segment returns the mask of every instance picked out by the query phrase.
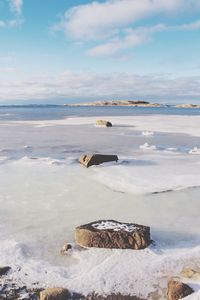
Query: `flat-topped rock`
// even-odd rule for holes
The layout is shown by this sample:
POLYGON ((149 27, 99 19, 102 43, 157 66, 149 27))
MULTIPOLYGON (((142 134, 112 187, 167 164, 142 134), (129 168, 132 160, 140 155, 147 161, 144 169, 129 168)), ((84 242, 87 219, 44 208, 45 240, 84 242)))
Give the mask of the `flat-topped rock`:
POLYGON ((95 125, 101 127, 112 127, 112 123, 108 121, 104 120, 97 120, 95 125))
POLYGON ((192 288, 188 286, 188 285, 178 281, 172 280, 171 279, 168 283, 167 298, 169 300, 176 300, 181 299, 193 293, 194 292, 192 288))
POLYGON ((102 220, 79 226, 75 230, 75 240, 77 244, 83 247, 109 248, 124 249, 132 249, 136 250, 143 249, 149 246, 151 242, 150 233, 150 227, 142 225, 131 223, 122 223, 117 221, 111 220, 102 220))
POLYGON ((63 288, 48 288, 40 292, 40 300, 65 300, 70 299, 70 294, 68 290, 63 288))
POLYGON ((118 161, 118 157, 117 155, 113 155, 95 154, 86 154, 82 156, 81 156, 79 160, 79 162, 83 165, 88 168, 89 167, 93 165, 98 165, 106 162, 110 162, 114 161, 116 162, 118 161))

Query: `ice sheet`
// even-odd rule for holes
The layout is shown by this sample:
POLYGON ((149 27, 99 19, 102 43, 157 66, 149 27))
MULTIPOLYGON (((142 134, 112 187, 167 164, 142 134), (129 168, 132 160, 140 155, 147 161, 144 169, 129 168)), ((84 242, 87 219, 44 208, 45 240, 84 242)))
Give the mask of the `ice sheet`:
MULTIPOLYGON (((152 291, 166 287, 167 279, 173 276, 179 276, 183 267, 200 267, 200 236, 199 232, 200 222, 199 214, 200 208, 200 184, 199 155, 191 155, 190 151, 200 147, 200 116, 153 116, 137 117, 105 117, 115 125, 111 128, 96 128, 94 124, 97 118, 71 118, 63 120, 11 122, 0 123, 0 239, 1 244, 0 259, 2 265, 11 265, 15 272, 11 276, 27 284, 37 281, 44 286, 65 286, 72 290, 86 294, 94 290, 100 293, 118 292, 135 294, 145 297, 152 291), (69 256, 61 257, 59 251, 65 242, 74 242, 74 227, 100 219, 115 219, 119 221, 142 224, 150 226, 152 237, 156 244, 148 249, 140 251, 129 251, 93 249, 84 251, 74 250, 69 256), (120 162, 100 165, 86 169, 78 164, 78 157, 86 152, 117 154, 120 162), (154 136, 143 135, 142 131, 154 131, 154 136), (146 143, 156 147, 143 149, 139 148, 146 143)), ((200 287, 196 284, 197 293, 191 299, 198 295, 200 287)))

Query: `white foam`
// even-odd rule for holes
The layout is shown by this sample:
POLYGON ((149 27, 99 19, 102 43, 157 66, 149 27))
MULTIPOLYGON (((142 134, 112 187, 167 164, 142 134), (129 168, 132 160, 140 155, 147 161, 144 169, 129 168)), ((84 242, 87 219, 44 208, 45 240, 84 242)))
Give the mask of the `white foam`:
POLYGON ((196 147, 195 147, 189 151, 189 154, 195 154, 199 155, 200 153, 200 148, 196 147))
POLYGON ((153 136, 154 134, 154 132, 150 131, 143 131, 142 134, 144 136, 153 136))
POLYGON ((142 145, 140 145, 140 149, 149 150, 155 150, 158 148, 154 145, 150 145, 146 142, 142 145))
MULTIPOLYGON (((119 293, 126 294, 137 295, 143 297, 147 297, 152 292, 162 287, 164 282, 164 287, 166 287, 168 278, 175 276, 181 278, 180 271, 191 262, 198 264, 200 247, 189 248, 181 248, 173 250, 167 250, 161 249, 157 251, 153 248, 137 251, 129 250, 90 249, 85 251, 75 250, 69 256, 77 262, 65 267, 58 267, 52 266, 45 262, 31 259, 28 252, 28 248, 13 241, 2 241, 0 254, 1 262, 5 265, 9 264, 13 266, 13 270, 9 277, 30 287, 35 281, 40 282, 40 287, 59 286, 66 287, 72 291, 76 291, 85 295, 94 291, 101 294, 119 293)), ((67 260, 69 257, 63 258, 67 260)))

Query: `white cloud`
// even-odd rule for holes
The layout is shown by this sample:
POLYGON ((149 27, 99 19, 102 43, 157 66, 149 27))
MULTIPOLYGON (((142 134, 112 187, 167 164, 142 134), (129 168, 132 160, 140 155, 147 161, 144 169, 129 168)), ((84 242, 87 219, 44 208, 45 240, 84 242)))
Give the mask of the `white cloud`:
POLYGON ((14 28, 19 27, 24 23, 24 19, 20 18, 15 18, 17 19, 14 19, 3 21, 2 24, 0 20, 0 28, 14 28))
POLYGON ((150 17, 163 15, 180 14, 183 12, 188 13, 188 12, 200 10, 200 0, 144 0, 108 0, 103 2, 93 2, 88 4, 76 6, 66 11, 61 21, 53 26, 53 30, 61 30, 65 32, 66 36, 70 36, 76 42, 86 43, 92 40, 95 44, 95 46, 89 49, 86 53, 92 56, 110 56, 117 53, 120 53, 129 48, 132 48, 151 40, 153 33, 170 30, 194 30, 200 28, 200 22, 199 20, 190 24, 171 26, 160 24, 149 27, 137 27, 137 22, 150 17))
POLYGON ((0 72, 3 73, 13 73, 17 70, 13 67, 0 67, 0 72))
POLYGON ((136 22, 145 18, 162 14, 169 14, 183 10, 200 9, 200 4, 199 0, 133 0, 108 0, 104 2, 94 2, 84 5, 76 6, 66 11, 63 18, 54 28, 62 30, 68 35, 69 35, 76 39, 95 39, 115 34, 117 30, 128 27, 136 22))
POLYGON ((173 30, 173 27, 176 31, 176 29, 179 30, 188 30, 188 31, 192 30, 196 30, 200 29, 200 20, 197 20, 197 21, 187 24, 179 25, 181 26, 172 27, 173 30))
POLYGON ((24 21, 21 15, 22 13, 23 0, 7 0, 10 6, 10 9, 13 15, 13 17, 12 19, 0 20, 0 29, 3 28, 11 28, 20 27, 23 23, 24 21))
MULTIPOLYGON (((195 100, 200 99, 200 77, 192 77, 172 78, 154 74, 146 76, 142 76, 134 74, 120 73, 103 74, 89 73, 78 73, 68 72, 55 76, 42 75, 31 77, 25 76, 19 80, 19 71, 17 70, 12 76, 10 75, 6 78, 0 75, 0 101, 3 102, 11 100, 14 101, 41 102, 42 99, 46 99, 46 102, 56 99, 72 99, 92 100, 105 99, 144 99, 154 101, 168 102, 172 101, 176 102, 185 100, 192 102, 195 100)), ((7 72, 14 72, 14 70, 7 70, 7 72)))
POLYGON ((57 26, 64 30, 66 34, 78 39, 84 39, 101 37, 107 35, 109 30, 112 35, 112 31, 117 28, 119 29, 127 26, 137 21, 149 16, 160 13, 169 13, 178 9, 183 1, 179 0, 174 1, 174 0, 153 0, 111 0, 103 2, 92 2, 91 4, 81 5, 73 8, 66 11, 63 20, 57 26))
POLYGON ((10 6, 13 13, 18 15, 22 13, 23 0, 9 0, 10 6))
POLYGON ((158 24, 154 26, 150 27, 138 27, 134 29, 131 28, 127 28, 121 31, 120 35, 116 36, 116 37, 111 39, 104 43, 98 45, 88 50, 87 53, 92 56, 107 56, 112 55, 116 53, 119 53, 129 48, 133 48, 149 41, 152 39, 153 34, 160 32, 169 31, 187 31, 196 30, 200 29, 200 20, 194 22, 175 26, 171 26, 163 24, 158 24))
POLYGON ((20 27, 24 22, 24 19, 18 18, 16 19, 14 19, 7 21, 7 27, 10 28, 20 27))
POLYGON ((0 20, 0 28, 4 28, 6 25, 4 21, 0 20))
POLYGON ((166 30, 166 26, 162 24, 159 24, 152 27, 140 27, 135 29, 129 28, 124 29, 119 36, 109 40, 108 42, 98 45, 88 50, 87 53, 92 56, 101 56, 112 55, 116 53, 118 53, 124 50, 129 48, 133 48, 150 40, 153 33, 158 32, 160 32, 166 30))

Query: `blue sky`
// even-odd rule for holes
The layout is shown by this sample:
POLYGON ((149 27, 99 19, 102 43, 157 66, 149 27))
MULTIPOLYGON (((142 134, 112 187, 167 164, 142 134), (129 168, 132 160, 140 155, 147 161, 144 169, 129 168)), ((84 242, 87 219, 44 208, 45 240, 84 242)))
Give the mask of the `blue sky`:
POLYGON ((141 99, 156 102, 170 103, 187 102, 200 103, 200 0, 104 0, 100 1, 76 0, 0 0, 0 103, 4 104, 15 103, 57 103, 118 99, 141 99))

